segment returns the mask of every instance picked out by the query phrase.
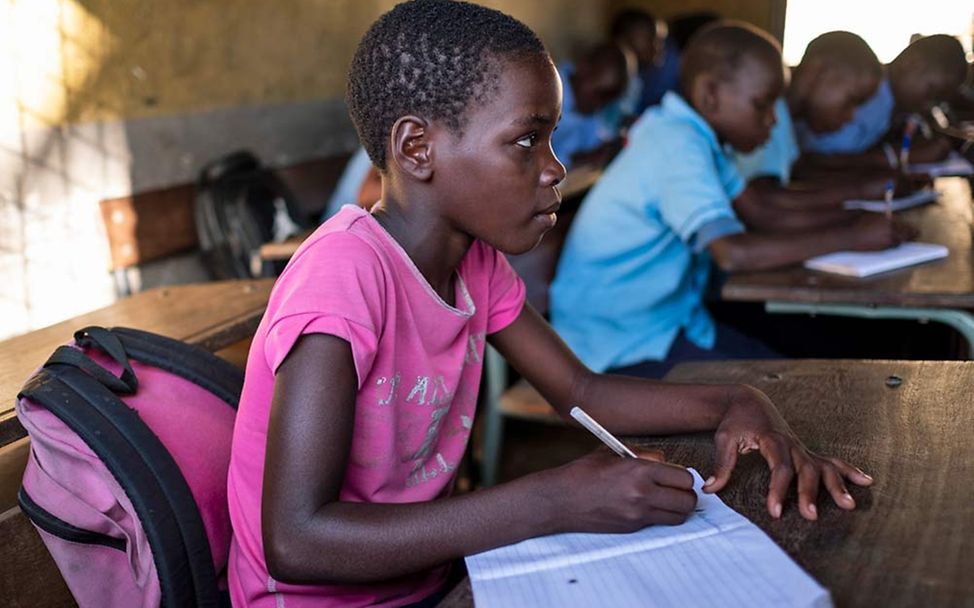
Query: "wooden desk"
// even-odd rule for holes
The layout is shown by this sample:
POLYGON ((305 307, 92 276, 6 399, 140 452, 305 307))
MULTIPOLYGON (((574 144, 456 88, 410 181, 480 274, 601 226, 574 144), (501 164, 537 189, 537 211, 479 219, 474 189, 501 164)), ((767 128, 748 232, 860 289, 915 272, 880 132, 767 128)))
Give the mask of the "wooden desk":
POLYGON ((918 227, 921 232, 916 240, 944 244, 950 251, 949 257, 943 260, 865 278, 855 278, 807 270, 799 266, 773 271, 737 273, 730 276, 722 289, 722 298, 731 301, 764 301, 769 312, 825 314, 871 318, 899 318, 938 321, 952 326, 969 341, 974 359, 974 317, 967 311, 974 310, 974 253, 972 249, 972 201, 970 183, 964 178, 942 178, 935 185, 945 193, 938 202, 903 212, 899 216, 918 227))
MULTIPOLYGON (((970 442, 974 419, 970 387, 974 386, 974 362, 942 362, 785 360, 777 361, 680 364, 666 379, 687 382, 745 382, 768 392, 809 448, 850 460, 877 479, 871 489, 849 488, 859 505, 856 511, 844 513, 823 498, 819 502, 819 522, 805 522, 790 501, 780 521, 774 521, 766 514, 765 497, 769 476, 763 460, 755 453, 742 458, 728 486, 719 494, 726 503, 749 518, 832 593, 836 606, 969 606, 974 598, 974 579, 969 572, 974 553, 974 443, 970 442), (886 379, 895 375, 903 381, 898 387, 889 386, 886 379)), ((709 433, 653 440, 631 440, 633 444, 663 449, 669 460, 710 471, 713 441, 709 433)), ((440 604, 440 608, 472 607, 470 582, 464 581, 440 604)))
POLYGON ((24 436, 24 430, 16 421, 13 409, 16 395, 23 383, 36 368, 42 364, 57 346, 70 340, 74 331, 88 325, 125 326, 146 330, 189 342, 214 351, 252 335, 265 309, 274 279, 226 281, 151 289, 118 301, 111 305, 57 324, 0 342, 0 400, 0 446, 24 436))

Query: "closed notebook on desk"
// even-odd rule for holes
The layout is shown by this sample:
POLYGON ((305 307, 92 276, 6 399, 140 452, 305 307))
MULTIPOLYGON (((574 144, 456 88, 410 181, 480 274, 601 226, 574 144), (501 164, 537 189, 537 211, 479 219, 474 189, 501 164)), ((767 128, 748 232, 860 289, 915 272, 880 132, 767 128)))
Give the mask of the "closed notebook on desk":
POLYGON ((946 257, 949 252, 944 245, 915 242, 908 242, 887 250, 867 252, 843 251, 811 258, 805 261, 804 266, 810 269, 857 277, 864 277, 946 257))

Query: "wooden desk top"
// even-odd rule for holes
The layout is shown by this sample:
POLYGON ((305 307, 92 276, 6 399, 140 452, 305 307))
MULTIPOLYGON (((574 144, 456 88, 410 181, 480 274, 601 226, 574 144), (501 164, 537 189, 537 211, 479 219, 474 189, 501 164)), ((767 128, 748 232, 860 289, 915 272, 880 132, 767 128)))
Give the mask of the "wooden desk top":
POLYGON ((807 270, 799 266, 780 270, 732 274, 722 288, 722 299, 733 301, 777 301, 799 303, 861 304, 886 306, 974 308, 974 254, 972 250, 972 201, 970 183, 964 178, 944 178, 936 181, 936 188, 945 192, 938 202, 903 212, 898 215, 921 230, 916 240, 946 245, 950 251, 949 257, 943 260, 864 278, 855 278, 807 270))
MULTIPOLYGON (((836 606, 968 606, 974 597, 974 578, 969 574, 974 552, 974 445, 971 441, 974 417, 970 387, 974 386, 974 362, 842 361, 783 360, 779 361, 699 363, 679 365, 666 380, 690 382, 746 382, 767 392, 810 448, 850 460, 876 479, 871 489, 849 487, 859 506, 855 512, 842 512, 829 501, 819 499, 819 522, 807 522, 800 518, 792 496, 781 520, 775 521, 766 514, 765 499, 769 474, 759 454, 743 456, 727 488, 719 494, 726 503, 749 518, 831 592, 836 606), (895 374, 902 382, 891 388, 886 380, 895 374)), ((709 433, 633 442, 664 450, 669 460, 695 467, 706 476, 711 467, 712 441, 709 433)), ((469 581, 462 582, 439 606, 445 608, 473 606, 469 581)))
POLYGON ((44 362, 57 346, 71 340, 74 331, 88 325, 125 326, 146 330, 189 342, 213 351, 234 343, 253 334, 265 309, 274 279, 227 281, 166 287, 148 290, 118 301, 111 305, 57 324, 0 342, 0 352, 3 356, 0 362, 0 446, 24 434, 15 420, 14 399, 22 384, 35 369, 44 362))

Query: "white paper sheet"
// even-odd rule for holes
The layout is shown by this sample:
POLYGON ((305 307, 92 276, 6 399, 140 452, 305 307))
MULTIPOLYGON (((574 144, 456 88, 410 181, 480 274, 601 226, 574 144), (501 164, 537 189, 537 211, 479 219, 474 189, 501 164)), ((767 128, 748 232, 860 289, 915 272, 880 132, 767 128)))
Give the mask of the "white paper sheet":
POLYGON ((864 277, 946 257, 949 255, 949 251, 944 245, 915 242, 908 242, 889 249, 877 251, 842 251, 811 258, 805 261, 804 266, 810 269, 857 277, 864 277))
POLYGON ((966 176, 974 174, 974 165, 965 158, 956 152, 953 152, 943 161, 929 163, 913 163, 909 165, 909 172, 913 174, 922 175, 928 175, 932 177, 959 176, 966 176))
MULTIPOLYGON (((934 201, 940 196, 940 192, 930 189, 922 189, 905 196, 892 199, 890 206, 892 211, 898 211, 910 208, 934 201)), ((848 210, 862 210, 882 213, 886 211, 887 207, 885 200, 873 200, 853 199, 844 202, 844 208, 848 210)))
POLYGON ((500 608, 536 606, 629 608, 663 606, 697 607, 832 606, 829 593, 791 560, 778 546, 751 522, 725 505, 717 496, 701 493, 702 479, 692 470, 698 495, 697 511, 681 526, 651 526, 631 534, 562 534, 532 539, 465 558, 477 608, 500 608))

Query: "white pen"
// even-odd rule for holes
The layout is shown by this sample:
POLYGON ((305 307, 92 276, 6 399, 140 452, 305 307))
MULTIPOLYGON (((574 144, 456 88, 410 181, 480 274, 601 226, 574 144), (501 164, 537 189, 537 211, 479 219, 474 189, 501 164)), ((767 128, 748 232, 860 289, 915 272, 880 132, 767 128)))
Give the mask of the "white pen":
POLYGON ((637 458, 636 454, 632 451, 579 407, 575 406, 570 410, 570 415, 583 426, 598 438, 617 454, 622 457, 626 457, 637 458))

